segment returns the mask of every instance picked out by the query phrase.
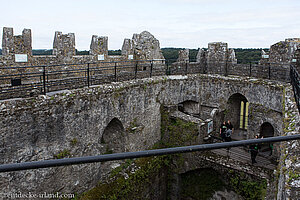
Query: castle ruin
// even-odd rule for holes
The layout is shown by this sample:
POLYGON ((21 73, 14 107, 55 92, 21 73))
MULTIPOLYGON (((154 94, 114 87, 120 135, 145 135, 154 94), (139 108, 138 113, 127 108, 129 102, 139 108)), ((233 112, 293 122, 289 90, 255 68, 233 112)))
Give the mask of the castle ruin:
POLYGON ((133 34, 132 39, 125 39, 122 48, 122 55, 118 56, 108 56, 108 36, 101 36, 93 35, 91 41, 89 55, 76 55, 75 34, 73 33, 63 34, 62 32, 56 31, 54 37, 52 55, 48 55, 38 56, 32 55, 32 44, 31 29, 24 29, 22 35, 18 36, 14 36, 12 28, 3 27, 2 52, 2 56, 0 56, 0 66, 21 66, 59 64, 73 64, 102 61, 123 61, 135 59, 140 60, 146 60, 164 59, 160 47, 159 42, 152 34, 147 31, 144 31, 139 34, 133 34))

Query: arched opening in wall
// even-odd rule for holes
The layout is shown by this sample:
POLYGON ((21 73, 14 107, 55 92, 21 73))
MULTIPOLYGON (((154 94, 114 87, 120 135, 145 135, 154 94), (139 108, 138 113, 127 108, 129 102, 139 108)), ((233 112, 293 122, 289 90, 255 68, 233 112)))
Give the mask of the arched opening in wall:
POLYGON ((178 104, 178 110, 186 114, 187 114, 197 117, 199 116, 199 103, 195 101, 191 100, 187 100, 187 101, 182 102, 178 104))
POLYGON ((260 128, 260 137, 265 137, 263 138, 272 137, 274 136, 274 129, 272 125, 268 122, 266 122, 262 124, 260 128))
MULTIPOLYGON (((265 122, 261 125, 260 130, 259 136, 264 138, 273 137, 274 135, 274 128, 269 122, 265 122)), ((262 144, 261 147, 261 151, 271 151, 273 147, 269 144, 262 144)))
POLYGON ((234 93, 236 94, 231 95, 227 102, 227 107, 225 113, 225 119, 226 121, 229 120, 231 121, 235 129, 247 130, 248 126, 248 117, 249 103, 245 96, 239 93, 234 93))
POLYGON ((121 121, 116 118, 113 118, 109 123, 105 129, 102 136, 101 141, 101 142, 105 148, 104 153, 108 154, 113 153, 117 153, 124 152, 125 150, 124 142, 125 140, 125 133, 124 128, 121 122, 121 121))

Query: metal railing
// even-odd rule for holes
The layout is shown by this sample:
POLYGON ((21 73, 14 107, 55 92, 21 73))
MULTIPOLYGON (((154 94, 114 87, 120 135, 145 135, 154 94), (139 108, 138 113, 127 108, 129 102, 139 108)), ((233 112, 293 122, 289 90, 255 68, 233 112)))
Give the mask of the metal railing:
POLYGON ((52 160, 47 160, 30 162, 18 163, 6 164, 0 165, 0 172, 7 172, 24 170, 44 168, 63 166, 70 165, 81 164, 119 160, 136 158, 145 157, 165 155, 180 153, 186 153, 190 152, 210 150, 224 148, 234 147, 241 146, 245 146, 253 144, 270 143, 285 141, 294 140, 300 140, 300 134, 297 135, 273 137, 261 139, 254 139, 238 141, 218 143, 188 146, 169 148, 161 149, 149 150, 134 152, 128 152, 111 154, 107 154, 95 156, 91 156, 68 158, 52 160))
POLYGON ((202 74, 209 74, 232 75, 245 76, 290 82, 290 66, 282 64, 278 65, 270 63, 266 63, 261 65, 255 64, 231 64, 227 62, 197 63, 199 62, 172 62, 175 60, 128 60, 126 61, 100 62, 52 65, 30 66, 22 66, 0 67, 0 100, 4 99, 35 96, 49 92, 67 89, 74 89, 82 87, 119 81, 123 81, 140 78, 144 78, 161 75, 181 75, 201 73, 202 74))
POLYGON ((291 84, 293 88, 295 100, 298 108, 299 113, 300 115, 300 76, 298 72, 294 66, 291 66, 290 70, 291 84))
POLYGON ((162 75, 166 74, 164 64, 164 60, 160 60, 135 60, 123 61, 105 62, 83 63, 70 64, 52 65, 9 67, 0 67, 0 99, 6 99, 10 98, 34 96, 40 94, 45 94, 49 92, 66 89, 73 89, 88 86, 112 82, 129 80, 133 79, 151 77, 154 75, 162 75))

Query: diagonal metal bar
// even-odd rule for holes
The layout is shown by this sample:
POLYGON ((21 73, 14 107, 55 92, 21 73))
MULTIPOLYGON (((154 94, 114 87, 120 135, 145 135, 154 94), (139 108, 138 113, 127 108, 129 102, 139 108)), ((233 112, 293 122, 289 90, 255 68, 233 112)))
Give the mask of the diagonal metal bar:
POLYGON ((172 154, 181 153, 186 153, 190 152, 201 151, 239 146, 244 146, 252 144, 271 143, 292 140, 300 140, 300 134, 297 135, 273 137, 261 139, 254 139, 238 141, 218 143, 188 146, 169 148, 131 152, 118 153, 114 154, 109 154, 94 156, 78 157, 61 159, 51 160, 47 160, 30 162, 18 163, 6 164, 0 165, 0 172, 7 172, 24 170, 33 169, 54 167, 61 166, 80 164, 109 161, 118 160, 137 158, 144 157, 156 156, 172 154))

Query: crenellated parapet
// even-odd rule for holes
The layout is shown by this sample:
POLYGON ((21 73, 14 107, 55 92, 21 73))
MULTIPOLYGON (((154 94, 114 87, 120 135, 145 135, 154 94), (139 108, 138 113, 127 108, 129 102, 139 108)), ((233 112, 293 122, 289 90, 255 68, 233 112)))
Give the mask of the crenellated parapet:
POLYGON ((89 54, 93 56, 96 56, 96 60, 103 60, 107 59, 108 55, 108 37, 106 36, 101 36, 93 35, 91 41, 89 54))
POLYGON ((189 61, 189 49, 182 49, 184 50, 180 50, 178 53, 178 57, 177 62, 183 62, 188 63, 189 61))
POLYGON ((160 46, 159 42, 152 34, 147 31, 143 31, 142 33, 138 34, 133 34, 133 36, 131 40, 129 39, 125 39, 122 48, 122 55, 124 55, 130 59, 144 60, 153 59, 164 59, 164 57, 160 48, 160 46))
POLYGON ((13 28, 4 27, 3 29, 2 48, 2 55, 14 58, 14 62, 19 62, 24 61, 22 62, 27 62, 28 58, 32 56, 32 43, 31 30, 29 29, 25 29, 22 31, 22 35, 14 35, 13 30, 13 28))
POLYGON ((235 51, 232 49, 228 48, 228 44, 223 42, 211 42, 213 43, 208 43, 208 48, 207 50, 203 49, 199 49, 198 53, 196 57, 196 62, 198 63, 205 68, 208 72, 219 73, 226 73, 228 66, 235 65, 237 64, 237 60, 235 55, 235 51))
POLYGON ((125 38, 122 46, 121 53, 122 51, 122 56, 124 56, 124 57, 129 59, 133 59, 134 51, 133 43, 131 39, 125 38))
POLYGON ((62 34, 62 32, 56 31, 55 33, 53 45, 53 55, 54 55, 61 58, 71 58, 76 55, 75 44, 75 35, 74 33, 62 34))
POLYGON ((268 54, 264 52, 262 52, 262 58, 260 62, 261 64, 265 63, 278 64, 286 64, 295 63, 297 62, 298 54, 294 54, 300 49, 300 38, 289 38, 284 41, 282 41, 278 42, 270 46, 270 50, 268 54))
POLYGON ((164 59, 158 40, 153 35, 147 31, 143 31, 142 33, 133 35, 132 39, 125 39, 122 48, 122 55, 108 56, 108 36, 101 36, 93 35, 91 41, 90 46, 89 55, 76 55, 76 51, 75 34, 73 33, 64 34, 60 31, 56 31, 54 37, 52 55, 32 55, 32 44, 31 29, 24 29, 21 35, 14 36, 12 28, 3 27, 2 52, 2 56, 0 56, 0 66, 21 66, 36 65, 67 64, 71 64, 104 61, 113 61, 140 60, 164 59))

